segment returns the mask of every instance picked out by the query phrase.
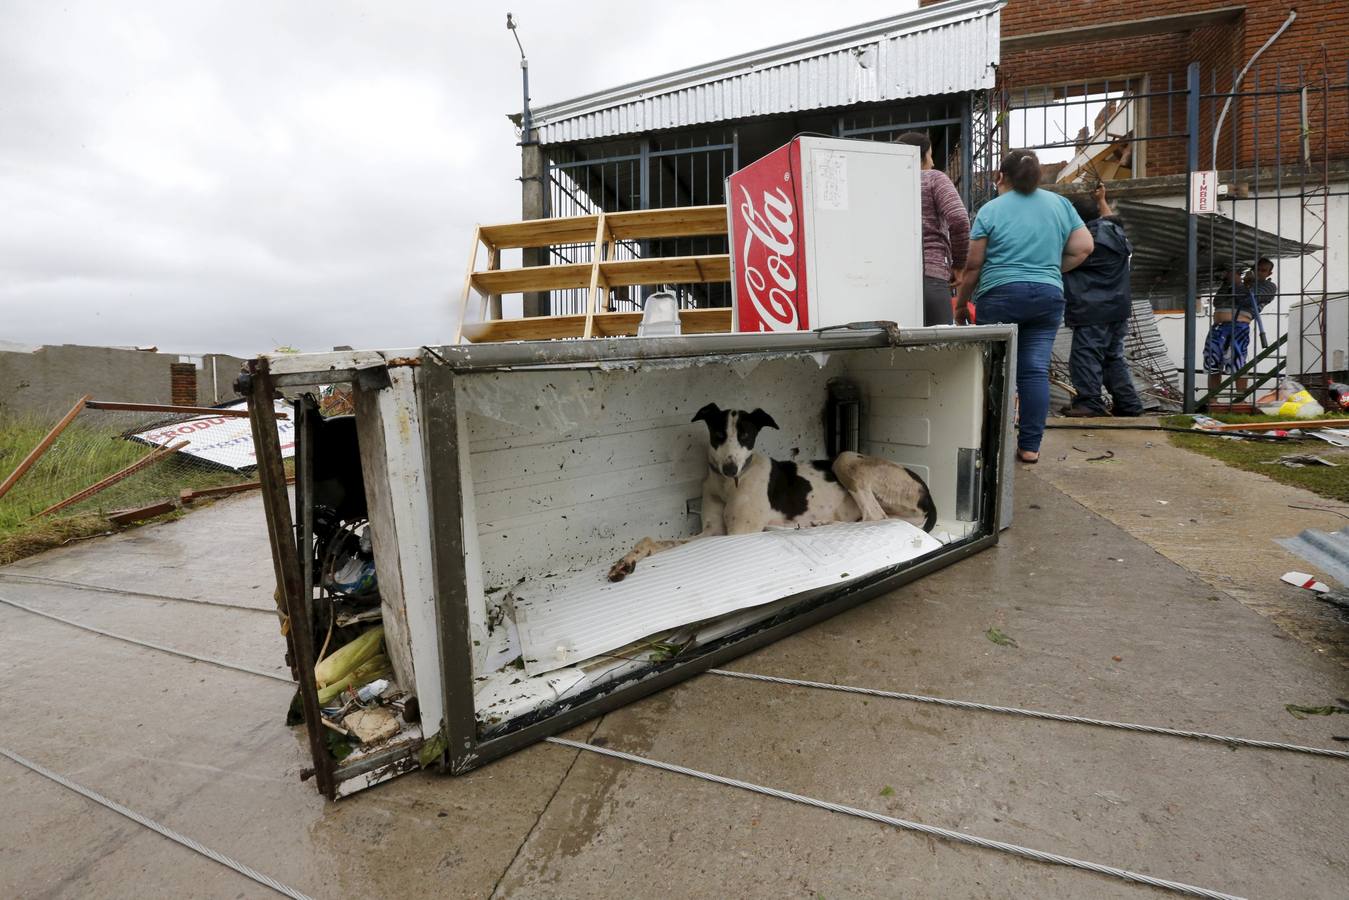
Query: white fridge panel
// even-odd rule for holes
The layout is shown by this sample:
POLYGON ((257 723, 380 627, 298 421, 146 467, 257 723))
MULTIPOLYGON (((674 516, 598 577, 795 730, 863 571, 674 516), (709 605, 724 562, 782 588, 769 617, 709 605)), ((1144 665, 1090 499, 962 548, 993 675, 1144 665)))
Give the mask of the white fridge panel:
POLYGON ((852 140, 801 138, 804 233, 810 257, 807 266, 810 320, 814 328, 864 321, 889 320, 908 327, 923 326, 920 162, 917 147, 852 140))

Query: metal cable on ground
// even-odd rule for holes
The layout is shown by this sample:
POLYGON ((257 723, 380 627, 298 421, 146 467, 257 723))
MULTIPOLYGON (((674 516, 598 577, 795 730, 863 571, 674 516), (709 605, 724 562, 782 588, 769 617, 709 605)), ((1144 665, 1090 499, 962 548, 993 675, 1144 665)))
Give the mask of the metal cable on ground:
POLYGON ((909 701, 965 709, 970 709, 1109 728, 1218 742, 1228 745, 1287 751, 1349 760, 1349 751, 1345 751, 1220 735, 1201 732, 1096 719, 1020 708, 999 706, 913 694, 810 681, 719 669, 707 669, 708 673, 727 677, 909 701))
POLYGON ((857 817, 957 842, 1008 853, 1037 861, 1071 867, 1193 896, 1222 900, 1242 900, 1236 896, 1179 882, 1159 878, 1115 867, 1077 859, 1017 845, 851 807, 639 756, 608 748, 562 738, 547 737, 546 742, 586 751, 781 799, 793 801, 828 811, 857 817))
POLYGON ((312 900, 308 896, 272 878, 207 847, 132 810, 62 776, 7 749, 0 747, 0 754, 16 763, 121 815, 233 870, 260 884, 294 900, 312 900))
POLYGON ((140 597, 158 600, 183 602, 264 613, 275 616, 277 612, 275 607, 269 608, 230 603, 222 601, 168 595, 97 585, 23 573, 0 572, 0 579, 47 586, 66 587, 111 594, 140 597))
POLYGON ((109 637, 135 645, 156 650, 191 660, 208 663, 223 668, 235 670, 257 675, 290 684, 294 684, 290 677, 225 661, 193 654, 181 650, 103 630, 52 614, 0 596, 0 603, 99 635, 109 637))

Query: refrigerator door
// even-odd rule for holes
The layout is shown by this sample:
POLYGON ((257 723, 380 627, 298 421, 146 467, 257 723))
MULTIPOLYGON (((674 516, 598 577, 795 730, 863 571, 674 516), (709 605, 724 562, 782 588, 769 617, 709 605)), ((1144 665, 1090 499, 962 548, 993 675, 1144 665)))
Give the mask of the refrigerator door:
POLYGON ((807 296, 811 329, 868 321, 894 321, 902 327, 923 326, 920 160, 917 147, 868 141, 815 138, 800 138, 805 252, 808 262, 807 296))

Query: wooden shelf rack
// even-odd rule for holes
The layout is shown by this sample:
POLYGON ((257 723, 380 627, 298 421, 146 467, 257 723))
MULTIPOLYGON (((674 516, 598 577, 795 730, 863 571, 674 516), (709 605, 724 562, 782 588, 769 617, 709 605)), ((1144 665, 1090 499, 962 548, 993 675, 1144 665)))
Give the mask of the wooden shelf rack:
MULTIPOLYGON (((729 282, 730 257, 726 254, 611 260, 615 242, 662 238, 722 235, 727 233, 726 206, 711 206, 641 210, 483 226, 476 228, 462 295, 456 343, 471 342, 624 336, 636 335, 642 312, 603 312, 598 309, 600 294, 614 287, 671 284, 729 282), (587 288, 586 312, 582 314, 491 320, 492 299, 510 293, 535 292, 587 288), (592 244, 592 261, 510 269, 499 268, 502 249, 592 244), (479 322, 466 321, 472 295, 480 297, 479 322), (486 249, 487 268, 477 270, 479 247, 486 249)), ((732 326, 730 309, 680 310, 683 333, 729 332, 732 326)))

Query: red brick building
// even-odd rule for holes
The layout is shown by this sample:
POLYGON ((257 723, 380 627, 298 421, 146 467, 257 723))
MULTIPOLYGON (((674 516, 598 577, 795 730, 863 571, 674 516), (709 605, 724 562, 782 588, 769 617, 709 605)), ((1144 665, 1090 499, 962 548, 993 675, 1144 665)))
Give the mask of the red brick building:
MULTIPOLYGON (((1233 168, 1232 138, 1237 135, 1236 168, 1274 165, 1276 152, 1284 165, 1298 159, 1300 128, 1295 90, 1308 83, 1313 158, 1328 150, 1332 161, 1349 159, 1349 92, 1332 90, 1324 113, 1329 127, 1319 134, 1325 100, 1317 90, 1324 78, 1333 86, 1346 84, 1349 41, 1349 4, 1341 0, 1303 0, 1292 7, 1284 0, 1249 0, 1245 3, 1168 0, 1079 0, 1070 4, 1010 0, 1001 11, 1001 59, 998 79, 1012 107, 1102 91, 1125 88, 1151 96, 1139 123, 1146 157, 1131 173, 1135 177, 1179 174, 1185 167, 1185 140, 1164 136, 1185 131, 1184 95, 1158 96, 1170 90, 1185 91, 1188 63, 1200 63, 1203 100, 1201 112, 1201 163, 1209 167, 1212 135, 1224 97, 1214 95, 1230 91, 1234 76, 1295 11, 1296 16, 1245 77, 1240 90, 1271 92, 1265 96, 1236 98, 1224 120, 1216 168, 1233 168), (1271 94, 1276 82, 1288 91, 1277 99, 1271 94)), ((1047 140, 1027 139, 1029 145, 1051 143, 1047 140)))

